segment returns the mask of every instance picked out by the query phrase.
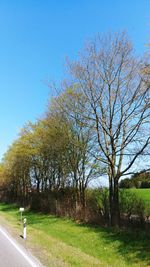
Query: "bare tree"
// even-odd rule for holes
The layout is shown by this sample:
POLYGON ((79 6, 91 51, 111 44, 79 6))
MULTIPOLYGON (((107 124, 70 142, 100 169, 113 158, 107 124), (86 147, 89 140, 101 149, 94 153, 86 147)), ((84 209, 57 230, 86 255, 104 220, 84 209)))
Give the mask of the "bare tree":
MULTIPOLYGON (((78 60, 69 64, 69 69, 72 77, 70 83, 76 90, 82 94, 84 98, 84 106, 89 111, 81 114, 86 127, 93 127, 94 136, 97 140, 96 144, 99 152, 98 157, 99 161, 103 162, 107 167, 107 172, 109 179, 110 220, 112 225, 118 225, 120 217, 119 209, 118 184, 120 177, 132 173, 136 163, 140 156, 147 155, 150 143, 150 103, 149 92, 150 94, 148 79, 141 70, 145 67, 138 58, 134 56, 134 52, 131 43, 124 33, 114 35, 109 34, 103 37, 99 36, 87 46, 83 53, 78 60)), ((82 103, 80 103, 82 111, 82 103)))

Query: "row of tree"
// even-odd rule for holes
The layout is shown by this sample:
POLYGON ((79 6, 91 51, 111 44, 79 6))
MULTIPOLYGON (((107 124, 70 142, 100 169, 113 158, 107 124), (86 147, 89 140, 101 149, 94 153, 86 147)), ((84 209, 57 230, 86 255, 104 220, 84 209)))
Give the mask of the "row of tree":
MULTIPOLYGON (((142 60, 135 56, 131 43, 124 33, 122 34, 111 34, 101 37, 99 36, 88 44, 78 60, 72 62, 68 62, 68 68, 69 78, 58 87, 53 88, 57 92, 57 96, 51 100, 49 107, 44 118, 38 121, 34 124, 30 123, 25 126, 21 132, 18 140, 14 142, 5 155, 0 167, 1 184, 4 192, 10 197, 11 201, 18 199, 26 200, 33 191, 42 192, 58 190, 65 188, 74 188, 76 193, 76 201, 85 207, 86 203, 85 198, 85 190, 91 180, 96 179, 102 175, 107 175, 109 182, 109 214, 111 225, 118 225, 120 217, 119 196, 119 182, 121 177, 133 173, 135 164, 138 161, 143 162, 143 157, 148 157, 149 153, 150 137, 150 108, 149 65, 142 60)), ((149 168, 147 160, 147 168, 149 168)))
MULTIPOLYGON (((57 191, 67 187, 74 188, 76 192, 76 201, 83 206, 85 206, 85 191, 90 181, 97 178, 102 172, 102 171, 94 155, 94 145, 92 139, 92 133, 90 129, 85 129, 81 123, 72 118, 67 117, 65 113, 59 109, 59 103, 62 99, 62 95, 56 100, 55 98, 50 105, 50 109, 47 113, 44 119, 37 121, 35 124, 29 123, 23 128, 18 139, 13 143, 5 155, 0 169, 1 183, 1 187, 10 201, 20 201, 25 204, 27 203, 31 192, 41 193, 55 190, 57 191)), ((69 103, 70 92, 66 91, 63 95, 69 103)), ((72 95, 72 105, 76 101, 72 95)))

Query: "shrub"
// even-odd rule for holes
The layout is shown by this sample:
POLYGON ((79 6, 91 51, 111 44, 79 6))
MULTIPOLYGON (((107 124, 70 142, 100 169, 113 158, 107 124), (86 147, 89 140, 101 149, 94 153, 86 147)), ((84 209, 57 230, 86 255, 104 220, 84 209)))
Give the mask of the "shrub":
POLYGON ((120 198, 119 196, 120 204, 120 212, 121 216, 125 216, 129 219, 134 216, 136 217, 136 216, 141 220, 145 219, 144 218, 145 208, 145 204, 143 200, 138 197, 135 193, 127 191, 128 190, 120 190, 120 198))
POLYGON ((89 188, 86 192, 86 210, 90 211, 88 216, 92 219, 89 219, 95 222, 93 223, 102 224, 108 221, 109 215, 109 202, 108 193, 108 189, 102 188, 104 189, 101 188, 97 189, 93 189, 89 190, 89 188))

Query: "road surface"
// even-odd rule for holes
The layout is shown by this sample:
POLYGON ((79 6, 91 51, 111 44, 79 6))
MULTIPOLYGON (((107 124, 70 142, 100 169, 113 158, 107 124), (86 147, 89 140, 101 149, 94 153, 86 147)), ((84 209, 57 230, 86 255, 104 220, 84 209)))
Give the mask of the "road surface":
POLYGON ((22 247, 7 233, 5 229, 0 226, 0 267, 41 267, 40 263, 36 262, 36 260, 22 247))

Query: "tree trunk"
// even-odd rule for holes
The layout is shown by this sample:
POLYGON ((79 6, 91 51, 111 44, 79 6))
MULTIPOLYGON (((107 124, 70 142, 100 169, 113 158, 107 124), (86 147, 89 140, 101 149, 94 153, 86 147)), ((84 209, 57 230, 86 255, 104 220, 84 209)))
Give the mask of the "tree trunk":
POLYGON ((116 177, 114 180, 114 188, 113 203, 113 208, 112 225, 115 226, 119 226, 120 224, 120 215, 119 200, 119 193, 118 184, 118 180, 116 177))
POLYGON ((109 189, 109 195, 110 211, 110 225, 113 226, 119 226, 120 224, 120 216, 119 199, 119 194, 118 183, 118 179, 116 178, 112 178, 111 176, 110 180, 109 189))
POLYGON ((36 187, 37 193, 39 193, 40 185, 40 181, 41 180, 37 179, 37 189, 36 187))
POLYGON ((109 217, 109 221, 110 227, 112 224, 112 215, 113 211, 112 213, 113 209, 113 186, 112 177, 109 177, 109 210, 110 208, 109 217))

